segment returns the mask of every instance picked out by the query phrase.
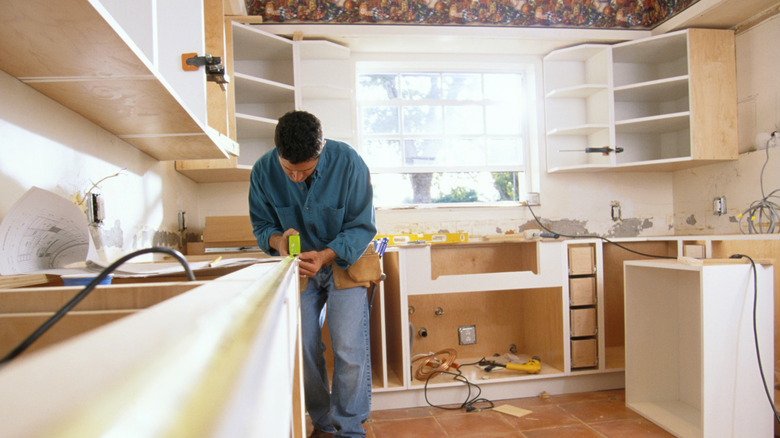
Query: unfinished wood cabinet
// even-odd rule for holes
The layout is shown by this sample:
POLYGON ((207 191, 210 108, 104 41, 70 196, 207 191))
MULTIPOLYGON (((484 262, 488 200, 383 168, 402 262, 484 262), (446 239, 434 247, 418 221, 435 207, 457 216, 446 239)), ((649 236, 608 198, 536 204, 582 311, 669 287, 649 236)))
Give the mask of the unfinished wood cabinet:
MULTIPOLYGON (((20 356, 4 365, 0 377, 0 391, 16 396, 0 398, 0 435, 7 437, 74 436, 154 436, 167 433, 178 436, 305 437, 306 421, 300 390, 302 382, 300 361, 297 263, 290 257, 256 264, 213 281, 203 283, 150 307, 32 354, 20 356), (144 419, 141 433, 137 418, 144 419)), ((122 293, 112 286, 104 289, 116 291, 107 302, 112 304, 122 293)), ((133 296, 142 297, 155 286, 133 292, 133 296)))
POLYGON ((546 83, 553 84, 554 89, 546 89, 548 156, 549 172, 641 169, 669 171, 737 158, 736 57, 733 31, 717 29, 687 29, 656 36, 611 45, 583 45, 556 51, 545 57, 544 67, 546 83), (587 148, 609 147, 611 151, 605 155, 597 150, 587 152, 587 148))
MULTIPOLYGON (((523 363, 535 355, 541 359, 540 373, 534 374, 498 368, 489 371, 473 365, 458 368, 468 380, 480 386, 483 396, 493 399, 538 395, 541 391, 556 392, 581 391, 621 387, 622 371, 586 373, 572 372, 570 350, 579 356, 590 356, 589 366, 593 367, 598 348, 594 337, 573 339, 569 333, 568 246, 561 241, 522 241, 513 242, 413 245, 394 247, 385 254, 385 271, 388 276, 383 289, 384 325, 382 329, 384 362, 375 370, 389 378, 380 387, 375 376, 373 403, 377 409, 426 405, 425 396, 443 403, 455 403, 462 395, 462 384, 445 375, 434 376, 429 379, 418 374, 427 353, 455 350, 457 363, 474 363, 484 357, 501 362, 523 363), (593 347, 585 353, 581 347, 593 347)), ((583 313, 574 312, 575 324, 590 335, 596 330, 593 317, 586 315, 591 309, 584 309, 583 313)), ((594 269, 593 246, 587 248, 586 265, 594 269)))
MULTIPOLYGON (((136 284, 122 284, 98 286, 71 311, 27 349, 24 354, 37 351, 130 315, 199 286, 202 282, 178 282, 176 283, 136 284)), ((2 308, 0 315, 0 355, 4 355, 24 340, 63 306, 80 292, 82 287, 40 287, 0 290, 0 301, 2 308)))
POLYGON ((278 118, 288 112, 296 109, 296 94, 294 70, 293 41, 264 31, 248 22, 237 19, 226 19, 224 32, 229 35, 227 52, 230 53, 233 83, 231 87, 233 94, 231 115, 235 138, 240 146, 240 153, 225 160, 186 161, 176 163, 176 170, 197 182, 240 182, 249 181, 252 166, 261 155, 274 147, 273 138, 278 118))
POLYGON ((194 72, 182 72, 182 53, 204 54, 204 0, 190 0, 183 2, 128 2, 89 0, 66 0, 55 2, 15 0, 3 2, 3 25, 0 29, 0 68, 47 96, 69 108, 147 154, 159 160, 225 158, 235 145, 228 137, 207 123, 206 75, 202 68, 194 72))
POLYGON ((324 40, 292 40, 265 31, 254 25, 261 23, 260 17, 230 17, 225 20, 225 34, 228 57, 227 67, 233 80, 229 86, 232 98, 229 102, 230 133, 240 146, 240 153, 223 160, 194 160, 176 162, 176 170, 197 182, 249 181, 251 169, 258 158, 274 147, 274 133, 278 118, 290 111, 299 109, 311 112, 320 118, 326 137, 352 143, 354 135, 351 118, 343 115, 353 113, 350 54, 348 47, 324 40))
POLYGON ((599 366, 599 314, 597 280, 596 274, 598 265, 596 255, 596 243, 568 243, 568 272, 569 300, 568 307, 571 344, 570 359, 572 369, 590 368, 599 366))

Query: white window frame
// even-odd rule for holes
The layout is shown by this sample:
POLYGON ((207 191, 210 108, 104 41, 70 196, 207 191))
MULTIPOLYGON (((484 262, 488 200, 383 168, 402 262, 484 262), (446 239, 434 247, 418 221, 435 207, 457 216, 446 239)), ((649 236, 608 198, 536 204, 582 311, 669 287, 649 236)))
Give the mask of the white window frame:
MULTIPOLYGON (((436 73, 440 72, 457 73, 526 73, 528 97, 533 103, 527 107, 527 128, 524 133, 523 165, 510 166, 486 165, 475 168, 463 166, 406 166, 382 168, 381 170, 371 170, 373 174, 472 172, 523 172, 526 191, 539 193, 540 165, 540 152, 544 148, 543 121, 542 66, 541 57, 501 55, 427 54, 385 54, 356 54, 353 58, 353 68, 355 81, 361 74, 374 73, 436 73)), ((504 205, 515 206, 526 199, 527 194, 518 193, 519 201, 504 201, 496 203, 477 202, 424 204, 427 207, 474 207, 504 205)), ((359 121, 360 105, 355 95, 355 107, 356 145, 363 144, 359 121)))

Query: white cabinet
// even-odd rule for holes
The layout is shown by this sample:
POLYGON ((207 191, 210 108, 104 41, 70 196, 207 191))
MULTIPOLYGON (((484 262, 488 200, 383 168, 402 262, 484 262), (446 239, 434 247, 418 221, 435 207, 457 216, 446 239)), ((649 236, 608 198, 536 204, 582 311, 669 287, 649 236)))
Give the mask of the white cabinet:
POLYGON ((299 108, 317 116, 322 122, 324 135, 329 138, 340 140, 352 144, 354 137, 353 121, 355 117, 353 101, 354 78, 349 48, 324 40, 302 40, 296 42, 298 61, 296 67, 296 82, 298 86, 300 102, 299 108))
POLYGON ((548 169, 562 169, 579 166, 609 166, 614 164, 610 156, 599 153, 585 153, 586 148, 610 147, 614 145, 614 131, 612 122, 611 57, 609 46, 589 44, 560 50, 547 55, 544 59, 544 78, 545 106, 548 158, 548 169))
POLYGON ((237 138, 241 148, 237 164, 250 168, 261 155, 274 147, 273 142, 274 131, 278 118, 288 112, 296 109, 296 94, 294 76, 294 56, 293 41, 261 30, 255 26, 233 22, 232 26, 233 38, 233 52, 235 87, 235 110, 237 138))
POLYGON ((248 181, 253 163, 264 153, 274 147, 273 138, 278 118, 285 113, 296 109, 296 90, 294 76, 294 54, 293 41, 261 30, 256 25, 225 19, 225 30, 227 38, 228 68, 232 78, 231 90, 233 96, 228 114, 232 118, 231 125, 240 149, 238 154, 227 159, 176 161, 176 170, 197 182, 209 182, 248 181))
POLYGON ((206 76, 202 67, 197 72, 181 72, 181 54, 195 52, 203 56, 204 44, 204 13, 203 0, 182 0, 175 4, 123 2, 112 0, 67 0, 55 2, 16 0, 3 3, 3 25, 0 31, 0 68, 155 158, 165 160, 226 157, 235 145, 229 138, 207 124, 206 76))
POLYGON ((734 36, 731 30, 690 29, 613 45, 584 45, 553 52, 544 59, 546 103, 548 172, 617 169, 674 170, 720 160, 737 159, 736 74, 734 36), (606 147, 613 149, 606 154, 585 149, 606 147))
POLYGON ((349 48, 327 41, 317 40, 291 40, 262 30, 257 26, 228 19, 225 24, 230 36, 228 53, 233 52, 229 64, 233 80, 235 135, 240 147, 240 153, 235 157, 219 160, 180 161, 176 163, 176 170, 199 182, 248 181, 252 167, 258 158, 274 147, 274 134, 277 120, 287 112, 299 109, 310 111, 321 119, 326 137, 352 142, 354 114, 352 99, 353 74, 349 48))
POLYGON ((686 437, 772 437, 774 417, 760 378, 753 329, 754 286, 757 290, 758 303, 754 318, 761 354, 761 364, 771 389, 773 385, 773 270, 771 265, 756 264, 756 284, 750 264, 709 260, 693 266, 673 261, 631 261, 625 263, 625 303, 626 405, 677 436, 686 437))

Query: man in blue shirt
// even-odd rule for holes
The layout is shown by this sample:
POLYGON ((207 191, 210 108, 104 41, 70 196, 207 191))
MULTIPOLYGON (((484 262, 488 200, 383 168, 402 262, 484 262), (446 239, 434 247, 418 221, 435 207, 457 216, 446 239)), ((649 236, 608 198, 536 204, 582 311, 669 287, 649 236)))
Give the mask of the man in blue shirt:
POLYGON ((350 287, 338 289, 334 283, 334 270, 346 269, 358 260, 376 234, 372 188, 368 168, 357 152, 346 143, 323 138, 320 121, 313 115, 303 111, 292 111, 280 118, 275 133, 275 148, 260 157, 253 167, 250 180, 249 207, 254 234, 261 249, 271 255, 287 256, 289 235, 299 235, 302 251, 299 255, 299 273, 305 288, 300 295, 305 405, 315 429, 311 437, 362 437, 366 434, 361 424, 370 416, 371 382, 368 308, 365 287, 350 287), (326 315, 334 359, 333 387, 331 392, 324 358, 321 328, 326 315))

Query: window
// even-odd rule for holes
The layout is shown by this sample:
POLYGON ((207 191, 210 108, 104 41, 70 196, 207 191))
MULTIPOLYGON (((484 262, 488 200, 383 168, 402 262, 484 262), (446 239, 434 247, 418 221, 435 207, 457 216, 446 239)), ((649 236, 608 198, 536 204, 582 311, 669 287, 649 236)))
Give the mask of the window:
POLYGON ((516 202, 524 199, 529 190, 527 169, 531 135, 536 106, 529 76, 533 70, 530 66, 518 66, 487 71, 483 68, 442 70, 422 69, 391 69, 386 66, 358 65, 356 92, 361 153, 372 172, 376 205, 382 207, 417 204, 486 203, 516 202))

